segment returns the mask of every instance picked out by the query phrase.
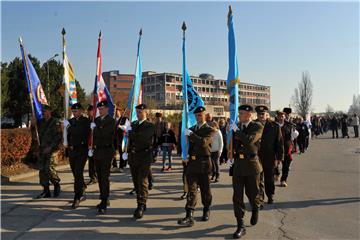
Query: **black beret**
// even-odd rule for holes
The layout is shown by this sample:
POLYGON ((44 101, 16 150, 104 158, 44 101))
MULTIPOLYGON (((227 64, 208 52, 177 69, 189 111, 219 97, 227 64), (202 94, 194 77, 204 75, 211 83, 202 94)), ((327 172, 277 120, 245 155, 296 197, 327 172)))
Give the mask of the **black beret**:
POLYGON ((253 107, 249 105, 244 104, 244 105, 239 106, 238 110, 244 110, 249 112, 253 111, 253 107))
POLYGON ((140 104, 138 105, 134 108, 141 110, 145 109, 148 107, 144 104, 140 104))
POLYGON ((205 107, 201 106, 199 107, 197 107, 194 112, 195 113, 200 113, 206 111, 205 107))
POLYGON ((155 117, 162 117, 162 113, 157 112, 155 115, 155 117))
POLYGON ((87 108, 88 111, 92 111, 93 110, 93 106, 91 105, 90 104, 87 108))
POLYGON ((108 104, 107 100, 104 100, 100 102, 97 104, 97 107, 106 106, 107 108, 108 104))
POLYGON ((256 106, 255 109, 255 110, 257 113, 268 112, 268 110, 269 110, 267 106, 263 105, 258 105, 260 106, 256 106))
POLYGON ((73 110, 79 109, 83 109, 82 105, 80 103, 76 103, 72 105, 71 108, 73 110))
POLYGON ((290 108, 285 107, 283 110, 283 112, 285 112, 287 114, 291 114, 292 113, 292 109, 290 108))
POLYGON ((42 110, 47 110, 51 111, 52 110, 50 106, 48 105, 43 104, 42 106, 42 110))

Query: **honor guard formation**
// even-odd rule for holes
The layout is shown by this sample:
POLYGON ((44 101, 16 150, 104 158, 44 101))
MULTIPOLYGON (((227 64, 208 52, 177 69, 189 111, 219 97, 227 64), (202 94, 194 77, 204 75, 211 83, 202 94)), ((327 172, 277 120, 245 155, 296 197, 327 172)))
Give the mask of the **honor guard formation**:
MULTIPOLYGON (((238 228, 233 234, 233 238, 241 238, 246 232, 244 217, 246 210, 244 192, 251 206, 250 225, 256 225, 259 220, 260 211, 264 208, 264 204, 272 204, 274 200, 276 182, 280 180, 279 187, 286 187, 293 153, 302 154, 307 150, 311 133, 316 137, 324 128, 316 127, 320 122, 316 116, 310 121, 304 121, 300 118, 291 118, 291 109, 287 108, 276 112, 275 118, 271 118, 268 107, 261 105, 254 108, 249 105, 241 105, 238 109, 238 122, 230 124, 229 119, 219 119, 215 121, 202 105, 194 110, 197 124, 183 130, 188 142, 187 159, 182 161, 183 169, 183 195, 179 198, 186 199, 185 210, 185 217, 179 219, 177 225, 190 227, 195 224, 194 212, 199 198, 203 208, 202 221, 209 221, 212 199, 211 185, 220 181, 219 166, 226 163, 229 167, 229 174, 232 178, 233 196, 233 208, 238 228), (227 135, 231 133, 231 147, 227 147, 227 135), (258 116, 254 119, 254 110, 258 116)), ((162 172, 172 170, 172 156, 175 149, 181 155, 181 121, 178 136, 174 132, 170 123, 165 121, 161 113, 156 113, 153 122, 149 119, 146 104, 140 104, 135 107, 137 120, 130 123, 125 110, 116 107, 114 117, 110 116, 107 100, 97 103, 98 116, 93 118, 93 105, 87 106, 87 117, 80 102, 71 106, 72 118, 64 121, 67 143, 66 152, 74 179, 74 196, 71 207, 76 210, 85 199, 87 185, 98 183, 100 203, 96 206, 98 214, 105 214, 110 205, 109 196, 111 192, 109 179, 111 172, 123 172, 128 164, 134 189, 129 194, 136 194, 137 207, 132 215, 137 220, 143 217, 147 208, 147 201, 152 185, 151 167, 161 151, 162 155, 162 172), (88 160, 89 182, 84 182, 84 168, 88 160), (116 156, 120 157, 118 166, 116 156), (123 139, 128 139, 124 146, 123 139)), ((61 123, 52 116, 52 109, 47 105, 42 107, 44 118, 39 124, 40 151, 39 158, 40 169, 39 176, 43 191, 37 198, 59 197, 61 190, 59 176, 55 170, 52 155, 62 142, 61 123), (53 195, 50 190, 50 182, 54 187, 53 195)), ((337 134, 338 121, 335 117, 326 124, 337 134)))

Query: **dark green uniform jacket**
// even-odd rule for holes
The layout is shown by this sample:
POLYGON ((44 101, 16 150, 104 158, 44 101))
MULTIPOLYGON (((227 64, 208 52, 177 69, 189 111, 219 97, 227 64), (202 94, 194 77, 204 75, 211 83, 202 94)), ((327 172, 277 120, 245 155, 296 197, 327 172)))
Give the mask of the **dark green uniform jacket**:
POLYGON ((88 137, 90 130, 90 120, 83 116, 78 117, 80 118, 71 118, 69 121, 70 124, 67 129, 68 136, 67 134, 68 143, 69 157, 75 157, 81 155, 87 155, 88 153, 88 137))
POLYGON ((153 145, 155 130, 155 125, 146 120, 140 124, 136 121, 132 122, 131 126, 132 130, 129 133, 129 143, 128 150, 129 156, 128 160, 130 165, 140 165, 138 164, 150 165, 153 161, 153 145))
POLYGON ((246 176, 260 174, 258 173, 262 172, 262 167, 258 157, 258 153, 260 145, 260 142, 263 130, 263 126, 256 122, 251 121, 245 130, 239 130, 235 132, 234 137, 234 158, 233 173, 235 177, 237 175, 242 176, 246 176))
POLYGON ((114 146, 115 128, 115 121, 111 116, 107 115, 102 120, 101 117, 97 117, 95 120, 96 127, 94 128, 93 135, 94 140, 93 141, 94 154, 94 158, 98 159, 105 158, 112 158, 115 152, 114 146))

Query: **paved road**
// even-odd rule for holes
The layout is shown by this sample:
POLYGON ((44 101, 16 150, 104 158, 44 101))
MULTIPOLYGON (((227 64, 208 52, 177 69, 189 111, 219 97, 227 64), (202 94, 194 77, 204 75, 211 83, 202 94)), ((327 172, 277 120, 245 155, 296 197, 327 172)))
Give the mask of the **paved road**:
MULTIPOLYGON (((230 239, 236 224, 232 208, 232 192, 231 179, 227 175, 226 165, 221 167, 221 182, 212 184, 213 204, 210 221, 206 223, 199 221, 191 228, 183 228, 176 225, 176 220, 184 216, 184 200, 178 200, 182 192, 181 183, 181 169, 180 160, 176 158, 175 171, 160 173, 160 162, 154 165, 154 173, 156 180, 155 189, 151 191, 146 214, 143 219, 136 221, 131 217, 136 204, 135 197, 126 194, 131 188, 129 172, 112 174, 111 205, 107 215, 97 216, 95 206, 98 202, 97 186, 92 185, 88 189, 88 199, 76 210, 71 210, 69 201, 72 197, 72 176, 68 169, 60 172, 64 190, 60 199, 35 200, 31 198, 40 192, 36 177, 17 182, 2 185, 2 214, 1 233, 2 239, 150 239, 188 239, 192 238, 221 239, 230 239)), ((251 227, 249 223, 250 212, 246 214, 247 232, 245 239, 360 239, 359 228, 360 204, 359 173, 360 139, 330 139, 328 135, 312 140, 309 151, 302 155, 296 155, 291 169, 287 188, 276 188, 275 203, 261 211, 258 225, 251 227)), ((197 205, 196 219, 201 218, 201 206, 197 205)))

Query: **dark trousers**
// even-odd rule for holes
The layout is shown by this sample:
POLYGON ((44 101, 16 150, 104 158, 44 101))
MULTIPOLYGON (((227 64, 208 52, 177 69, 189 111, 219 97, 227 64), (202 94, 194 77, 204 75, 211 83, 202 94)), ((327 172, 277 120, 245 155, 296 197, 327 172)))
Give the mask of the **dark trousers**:
POLYGON ((259 209, 261 203, 260 194, 260 187, 259 189, 260 181, 260 174, 245 176, 240 176, 235 173, 232 178, 233 188, 233 204, 235 217, 238 219, 242 219, 245 214, 244 191, 249 200, 249 202, 253 210, 259 209))
POLYGON ((338 138, 338 129, 336 128, 337 129, 332 129, 332 138, 335 138, 335 132, 336 134, 336 138, 338 138))
POLYGON ((111 163, 112 157, 104 158, 106 157, 102 158, 94 158, 97 175, 98 179, 98 183, 100 192, 100 199, 103 200, 107 200, 109 196, 110 188, 110 180, 109 182, 111 163))
POLYGON ((82 195, 83 196, 86 186, 84 180, 84 168, 86 163, 87 157, 87 153, 86 150, 84 155, 82 155, 74 157, 70 157, 69 160, 70 166, 73 174, 74 180, 74 187, 75 199, 80 199, 82 195))
POLYGON ((140 165, 134 165, 130 164, 130 169, 135 190, 136 190, 137 198, 137 203, 140 204, 146 205, 147 200, 148 196, 148 180, 151 169, 150 164, 140 165))
POLYGON ((282 163, 282 172, 281 181, 285 181, 286 182, 288 177, 290 165, 291 163, 291 158, 289 156, 285 155, 284 160, 282 163))
POLYGON ((219 160, 220 161, 220 165, 227 162, 228 160, 228 155, 227 157, 228 152, 226 148, 227 147, 224 147, 219 160))
POLYGON ((212 176, 218 178, 219 176, 219 152, 211 152, 211 156, 212 166, 213 166, 212 169, 212 176))
POLYGON ((94 158, 92 157, 88 157, 88 162, 89 176, 90 180, 97 180, 97 176, 95 167, 94 158))
POLYGON ((303 137, 298 138, 297 141, 299 148, 300 153, 304 153, 305 151, 305 146, 306 142, 305 141, 305 137, 301 136, 303 137))
POLYGON ((353 126, 354 130, 355 138, 358 138, 359 136, 359 126, 353 126))
POLYGON ((183 160, 182 162, 183 168, 182 177, 183 185, 183 189, 184 193, 188 193, 189 189, 186 178, 187 162, 186 164, 183 160))
POLYGON ((122 146, 120 146, 122 145, 118 146, 118 149, 120 157, 120 168, 122 168, 122 169, 126 167, 127 165, 127 160, 124 160, 122 154, 123 156, 122 146))
POLYGON ((263 172, 260 173, 260 181, 259 188, 261 200, 262 204, 263 203, 265 198, 265 193, 268 199, 273 197, 273 196, 275 192, 274 173, 275 168, 263 168, 263 172))
POLYGON ((187 173, 186 176, 187 184, 188 182, 189 191, 187 195, 187 202, 185 207, 186 209, 195 210, 196 205, 197 201, 197 190, 198 186, 200 187, 202 203, 204 207, 210 207, 212 202, 212 196, 210 188, 210 183, 209 174, 207 173, 187 173))

